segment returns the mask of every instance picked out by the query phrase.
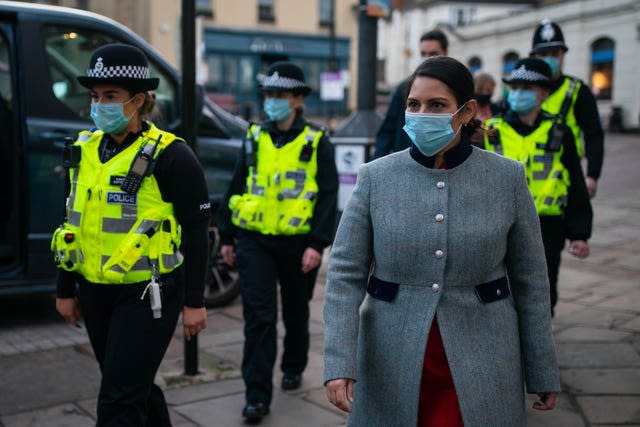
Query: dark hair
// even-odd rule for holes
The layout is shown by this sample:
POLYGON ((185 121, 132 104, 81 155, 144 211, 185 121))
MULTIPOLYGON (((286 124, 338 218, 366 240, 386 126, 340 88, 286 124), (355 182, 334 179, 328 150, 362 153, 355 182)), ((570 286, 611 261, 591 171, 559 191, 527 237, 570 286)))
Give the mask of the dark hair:
POLYGON ((422 35, 419 42, 430 40, 434 40, 439 42, 443 50, 447 52, 448 46, 448 40, 446 36, 442 31, 436 29, 427 32, 422 35))
MULTIPOLYGON (((422 62, 408 79, 405 94, 405 101, 407 98, 415 79, 419 77, 430 77, 438 80, 444 83, 453 94, 456 99, 457 107, 461 107, 470 100, 474 99, 474 85, 473 78, 467 67, 460 62, 450 57, 440 56, 429 58, 422 62)), ((462 133, 470 134, 474 132, 481 124, 480 120, 472 119, 467 125, 463 126, 462 133)))

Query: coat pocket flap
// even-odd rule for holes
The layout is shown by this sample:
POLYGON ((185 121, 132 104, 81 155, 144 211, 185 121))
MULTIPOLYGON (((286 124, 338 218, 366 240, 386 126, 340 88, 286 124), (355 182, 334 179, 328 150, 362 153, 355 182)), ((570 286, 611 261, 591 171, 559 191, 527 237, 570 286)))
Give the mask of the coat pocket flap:
POLYGON ((475 286, 475 292, 481 302, 485 303, 489 303, 497 301, 506 298, 511 294, 509 289, 507 277, 503 277, 492 281, 475 286))
POLYGON ((376 276, 371 276, 367 287, 367 291, 373 298, 388 302, 390 302, 394 300, 398 292, 399 284, 391 282, 384 281, 375 277, 376 276))

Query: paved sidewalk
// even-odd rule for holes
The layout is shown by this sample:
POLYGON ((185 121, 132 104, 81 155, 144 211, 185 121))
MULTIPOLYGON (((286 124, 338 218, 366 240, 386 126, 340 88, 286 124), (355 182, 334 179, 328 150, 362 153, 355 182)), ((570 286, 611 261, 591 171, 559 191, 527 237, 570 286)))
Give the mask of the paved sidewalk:
MULTIPOLYGON (((640 173, 632 179, 627 176, 603 177, 599 195, 594 204, 596 217, 590 257, 582 262, 564 253, 560 279, 560 299, 553 325, 557 343, 564 391, 555 410, 550 412, 527 411, 529 426, 604 427, 619 425, 640 427, 640 187, 637 183, 640 173), (607 185, 616 187, 615 196, 607 196, 607 185)), ((77 331, 61 322, 45 327, 33 323, 0 331, 0 427, 56 426, 92 426, 95 422, 95 401, 99 379, 99 373, 84 330, 77 331)), ((240 413, 244 404, 244 388, 239 371, 243 343, 241 306, 238 300, 227 307, 209 311, 209 326, 199 337, 201 374, 193 378, 182 377, 182 338, 178 329, 156 380, 164 388, 175 426, 244 426, 240 413)), ((263 419, 263 426, 343 426, 346 418, 327 403, 322 385, 322 312, 323 276, 321 273, 312 304, 310 361, 301 389, 294 392, 283 392, 276 387, 270 415, 263 419)), ((607 155, 615 159, 630 153, 640 162, 640 138, 634 137, 607 138, 607 155)), ((276 370, 274 385, 280 384, 280 373, 276 370)), ((614 171, 612 164, 604 170, 614 171)))

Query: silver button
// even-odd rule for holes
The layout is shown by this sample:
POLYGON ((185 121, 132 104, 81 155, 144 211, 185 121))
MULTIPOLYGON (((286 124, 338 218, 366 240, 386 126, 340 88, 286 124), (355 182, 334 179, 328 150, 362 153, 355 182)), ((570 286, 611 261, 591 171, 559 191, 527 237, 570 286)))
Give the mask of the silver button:
POLYGON ((500 296, 502 292, 501 291, 499 288, 496 292, 497 295, 500 296))
POLYGON ((442 181, 440 181, 436 183, 437 187, 437 188, 441 189, 445 187, 445 183, 442 181))
POLYGON ((436 250, 435 253, 436 258, 442 258, 444 256, 444 252, 441 250, 436 250))
POLYGON ((442 222, 444 219, 444 215, 442 214, 438 214, 435 216, 435 220, 438 222, 442 222))
POLYGON ((431 287, 433 292, 438 292, 440 288, 439 284, 435 283, 431 285, 433 286, 431 287))

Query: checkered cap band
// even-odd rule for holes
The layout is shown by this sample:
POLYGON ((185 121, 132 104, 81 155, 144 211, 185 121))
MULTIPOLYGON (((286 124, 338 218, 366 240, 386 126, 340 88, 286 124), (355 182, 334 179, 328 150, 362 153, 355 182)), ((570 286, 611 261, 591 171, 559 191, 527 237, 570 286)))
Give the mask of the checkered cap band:
POLYGON ((266 77, 265 78, 262 83, 264 87, 273 87, 287 89, 292 89, 302 87, 307 87, 304 83, 299 80, 291 78, 285 77, 280 76, 277 71, 271 75, 266 77))
POLYGON ((548 82, 549 78, 543 74, 531 70, 527 70, 523 64, 520 67, 512 71, 508 78, 508 81, 518 80, 520 81, 543 82, 548 82))
POLYGON ((93 78, 120 78, 143 79, 150 79, 150 72, 148 67, 142 66, 130 66, 110 66, 91 69, 87 70, 87 76, 93 78))

